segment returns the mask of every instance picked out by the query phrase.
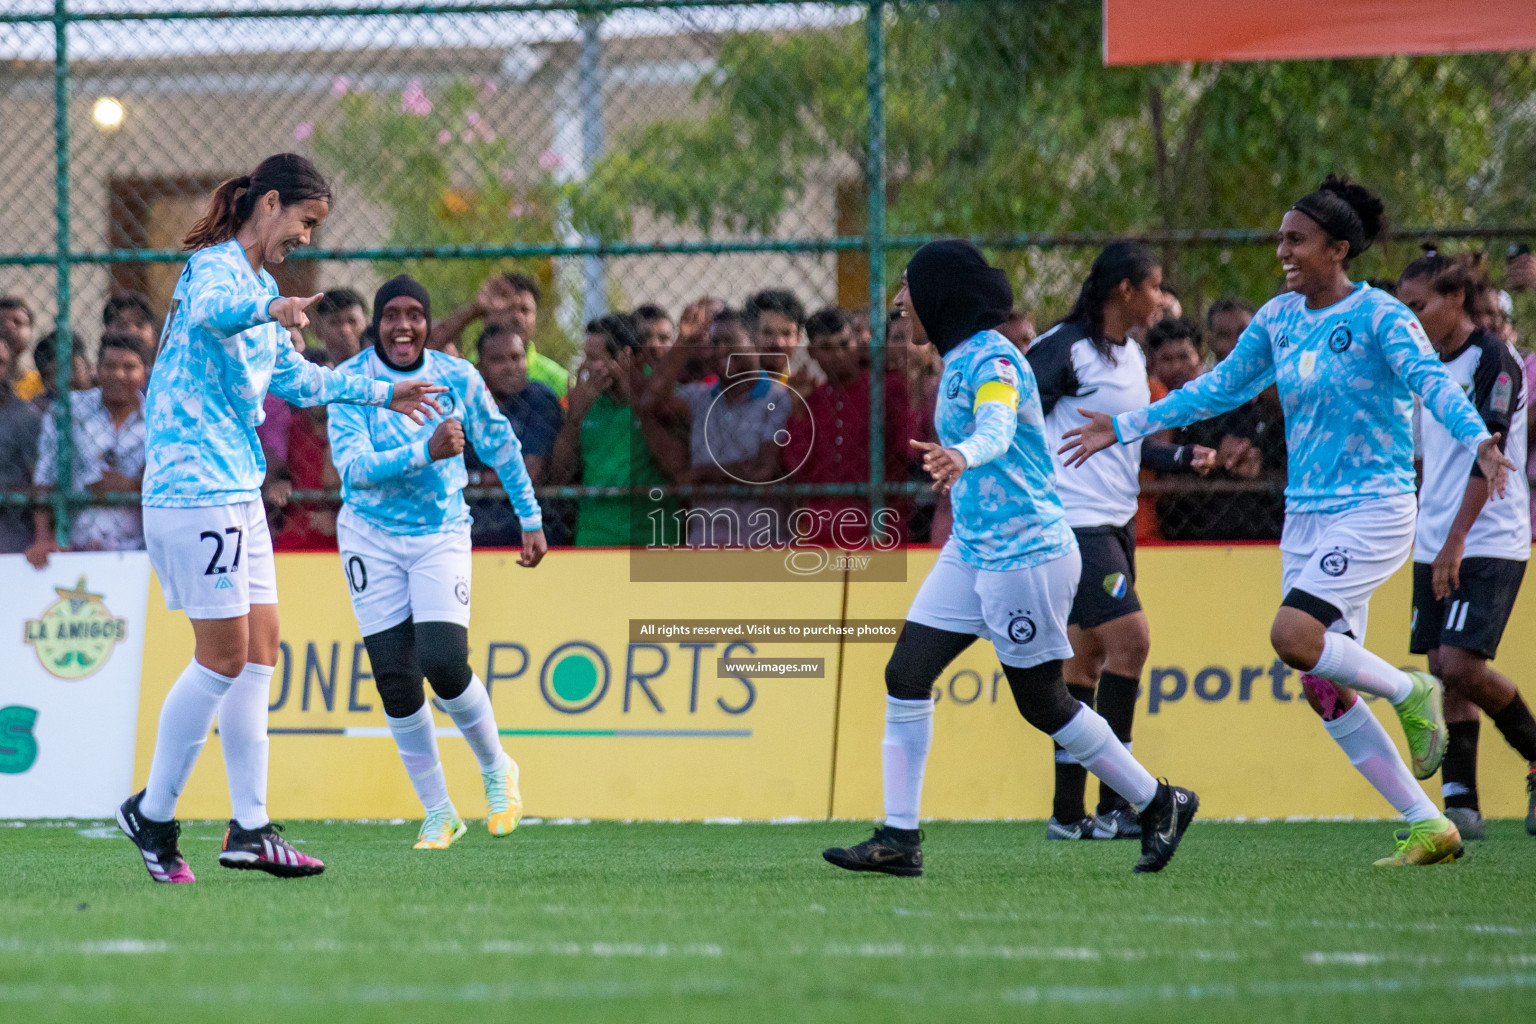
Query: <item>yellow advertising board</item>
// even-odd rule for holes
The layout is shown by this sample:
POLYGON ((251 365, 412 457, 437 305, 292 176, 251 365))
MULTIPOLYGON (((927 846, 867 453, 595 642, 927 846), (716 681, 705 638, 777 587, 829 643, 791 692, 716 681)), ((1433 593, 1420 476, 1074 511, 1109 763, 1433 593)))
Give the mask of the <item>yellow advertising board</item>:
MULTIPOLYGON (((1200 792, 1203 815, 1217 817, 1350 816, 1364 818, 1392 817, 1394 812, 1353 769, 1301 696, 1297 674, 1277 662, 1267 640, 1280 595, 1280 552, 1272 546, 1149 547, 1138 552, 1138 589, 1151 624, 1151 650, 1133 732, 1135 753, 1151 771, 1200 792)), ((940 678, 933 747, 924 782, 924 818, 1043 818, 1049 815, 1053 776, 1052 743, 1020 718, 989 643, 977 641, 940 678)), ((880 758, 888 648, 850 645, 845 652, 833 812, 836 817, 877 818, 882 814, 880 758)), ((1424 659, 1408 655, 1412 566, 1406 566, 1373 599, 1366 646, 1395 664, 1424 668, 1424 659)), ((1519 816, 1525 812, 1524 765, 1490 725, 1482 729, 1479 781, 1484 812, 1490 816, 1519 816)), ((902 616, 937 552, 912 550, 907 584, 853 584, 845 613, 851 619, 902 616)), ((1536 679, 1536 598, 1525 588, 1495 664, 1517 682, 1536 679)), ((1377 701, 1374 709, 1401 746, 1401 731, 1389 706, 1377 701)), ((1439 797, 1438 780, 1425 783, 1432 797, 1439 797)), ((1096 798, 1098 783, 1090 781, 1090 802, 1096 798)), ((1527 700, 1536 699, 1527 681, 1527 700)))
MULTIPOLYGON (((630 642, 630 618, 743 619, 773 615, 837 621, 841 613, 842 581, 742 585, 630 583, 627 552, 555 550, 535 571, 516 566, 515 552, 475 553, 470 663, 489 686, 505 746, 520 765, 527 815, 619 819, 825 817, 829 804, 838 645, 821 643, 759 645, 694 642, 630 642), (717 659, 753 655, 826 658, 826 678, 791 680, 719 678, 717 659)), ((387 731, 336 553, 282 554, 277 560, 284 651, 272 687, 269 807, 278 818, 419 818, 420 809, 387 731)), ((139 786, 147 776, 157 716, 166 691, 192 655, 192 634, 184 614, 166 612, 157 581, 150 602, 135 776, 139 786)), ((479 816, 484 805, 477 765, 447 716, 439 711, 440 746, 451 792, 462 814, 479 816)), ((229 801, 216 734, 211 738, 180 802, 181 817, 227 818, 229 801)))
MULTIPOLYGON (((880 755, 888 643, 769 642, 740 645, 636 639, 630 619, 789 619, 851 622, 902 618, 937 551, 909 549, 906 582, 632 583, 626 551, 554 551, 536 571, 521 569, 509 552, 476 552, 470 662, 489 686, 506 747, 521 764, 528 815, 625 819, 878 817, 881 813, 880 755), (721 678, 718 660, 751 656, 825 659, 824 679, 721 678)), ((1274 547, 1145 548, 1138 587, 1152 624, 1152 646, 1135 725, 1135 752, 1153 772, 1200 791, 1203 815, 1223 817, 1331 816, 1388 817, 1393 813, 1352 769, 1301 698, 1297 674, 1276 663, 1266 639, 1279 596, 1279 553, 1274 547)), ((278 556, 284 651, 272 687, 270 807, 281 818, 410 818, 420 812, 385 725, 337 555, 318 553, 278 556)), ((1053 778, 1051 744, 1021 720, 989 644, 979 641, 940 678, 934 747, 925 785, 923 815, 933 818, 1042 818, 1049 814, 1053 778)), ((165 611, 157 582, 150 593, 135 776, 143 785, 164 693, 191 656, 192 636, 184 615, 165 611)), ((1492 728, 1484 728, 1480 777, 1485 812, 1498 817, 1524 813, 1523 765, 1492 728)), ((1411 569, 1405 568, 1373 600, 1368 646, 1399 665, 1423 664, 1407 653, 1411 569)), ((229 805, 217 735, 211 738, 181 802, 184 818, 225 818, 229 805)), ((1536 678, 1536 599, 1525 593, 1518 604, 1496 665, 1517 681, 1536 678)), ((437 715, 450 790, 465 814, 482 813, 478 767, 446 715, 437 715)), ((1401 737, 1389 708, 1376 706, 1391 735, 1401 737)))

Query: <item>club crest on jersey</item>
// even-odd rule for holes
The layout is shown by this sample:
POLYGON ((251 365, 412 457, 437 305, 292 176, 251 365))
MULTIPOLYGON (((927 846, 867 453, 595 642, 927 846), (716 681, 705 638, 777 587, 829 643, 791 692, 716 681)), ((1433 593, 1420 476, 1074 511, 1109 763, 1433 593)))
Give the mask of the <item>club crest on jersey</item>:
POLYGON ((1035 638, 1037 631, 1036 625, 1028 615, 1021 611, 1014 613, 1012 618, 1008 621, 1007 631, 1009 639, 1016 644, 1028 644, 1035 638))
POLYGON ((450 416, 456 410, 456 401, 454 393, 451 389, 440 394, 433 396, 440 407, 444 417, 450 416))
POLYGON ((1323 572, 1332 577, 1342 576, 1348 570, 1349 560, 1346 552, 1336 549, 1323 555, 1320 560, 1319 565, 1323 572))
POLYGON ((1110 597, 1117 600, 1124 598, 1128 590, 1128 582, 1125 574, 1117 572, 1106 576, 1103 581, 1103 588, 1110 597))
POLYGON ((996 360, 997 379, 1002 383, 1017 390, 1018 384, 1018 377, 1017 370, 1010 358, 999 356, 996 360))
POLYGON ((1290 345, 1290 340, 1288 334, 1282 331, 1278 336, 1276 343, 1276 347, 1281 350, 1287 349, 1290 345))
POLYGON ((1352 343, 1352 334, 1347 325, 1341 323, 1334 328, 1329 337, 1328 346, 1331 351, 1337 354, 1341 354, 1347 351, 1352 343))
POLYGON ((470 590, 468 581, 463 578, 459 578, 456 582, 454 588, 454 594, 457 600, 463 605, 468 606, 470 599, 470 590))
POLYGON ((957 370, 949 376, 946 386, 946 397, 950 399, 956 398, 959 394, 961 390, 963 381, 963 376, 961 372, 957 370))

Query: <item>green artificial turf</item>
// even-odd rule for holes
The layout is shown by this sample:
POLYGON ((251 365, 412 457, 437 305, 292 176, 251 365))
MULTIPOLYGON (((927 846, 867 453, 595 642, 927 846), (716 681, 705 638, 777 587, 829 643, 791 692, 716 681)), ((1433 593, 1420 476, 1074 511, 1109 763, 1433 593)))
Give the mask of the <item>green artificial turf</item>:
POLYGON ((200 880, 193 886, 152 885, 131 846, 103 822, 0 826, 0 860, 5 892, 0 930, 0 1021, 431 1021, 463 1019, 733 1021, 863 1020, 1496 1021, 1536 1020, 1536 842, 1515 822, 1498 822, 1458 865, 1412 870, 1373 869, 1371 859, 1391 851, 1388 823, 1195 824, 1171 867, 1159 876, 1132 876, 1137 843, 1046 843, 1043 823, 943 823, 928 825, 923 879, 846 874, 821 861, 820 849, 867 835, 859 824, 527 824, 512 837, 493 841, 478 824, 448 852, 413 852, 415 825, 293 823, 289 834, 330 865, 323 877, 287 881, 216 867, 220 824, 188 824, 182 846, 200 880))

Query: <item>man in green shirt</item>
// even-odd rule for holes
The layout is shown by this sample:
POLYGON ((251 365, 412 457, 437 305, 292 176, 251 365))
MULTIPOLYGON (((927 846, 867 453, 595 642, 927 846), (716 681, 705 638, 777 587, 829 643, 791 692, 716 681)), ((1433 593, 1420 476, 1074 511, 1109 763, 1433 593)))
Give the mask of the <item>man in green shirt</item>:
POLYGON ((458 342, 467 326, 476 319, 484 320, 486 328, 495 325, 508 327, 523 340, 527 356, 529 379, 548 385, 562 400, 566 397, 570 382, 567 370, 558 362, 536 351, 534 343, 541 293, 538 283, 530 276, 518 272, 492 275, 483 283, 471 305, 448 316, 432 328, 431 347, 441 349, 458 342))
MULTIPOLYGON (((567 415, 551 456, 550 483, 563 484, 579 480, 584 486, 634 488, 671 483, 662 465, 673 466, 682 458, 682 443, 635 406, 631 397, 643 387, 644 376, 638 332, 631 316, 611 313, 588 324, 584 348, 585 359, 568 394, 567 415)), ((645 495, 578 498, 575 546, 644 546, 652 542, 657 508, 663 513, 662 522, 671 523, 678 506, 674 497, 655 502, 645 495)))

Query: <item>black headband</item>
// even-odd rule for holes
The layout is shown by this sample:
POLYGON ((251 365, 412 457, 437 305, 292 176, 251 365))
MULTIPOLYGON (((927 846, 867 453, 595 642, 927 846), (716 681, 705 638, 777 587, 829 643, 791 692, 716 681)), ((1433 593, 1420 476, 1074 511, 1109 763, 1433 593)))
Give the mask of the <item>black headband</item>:
POLYGON ((1319 191, 1306 195, 1291 208, 1307 216, 1319 225, 1334 240, 1345 240, 1348 244, 1347 258, 1352 259, 1370 247, 1363 222, 1354 207, 1335 193, 1319 191))

